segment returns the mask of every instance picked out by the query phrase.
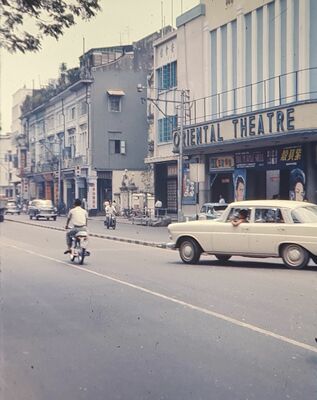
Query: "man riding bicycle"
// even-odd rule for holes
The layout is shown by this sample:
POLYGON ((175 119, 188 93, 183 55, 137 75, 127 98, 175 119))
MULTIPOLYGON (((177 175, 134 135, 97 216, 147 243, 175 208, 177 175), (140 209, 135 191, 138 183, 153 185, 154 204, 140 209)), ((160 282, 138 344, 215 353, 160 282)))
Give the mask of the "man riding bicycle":
POLYGON ((80 199, 76 199, 74 203, 74 207, 69 211, 66 222, 65 229, 69 228, 70 222, 73 226, 66 234, 66 241, 68 249, 63 254, 71 253, 72 238, 80 231, 87 231, 87 226, 88 216, 87 211, 82 208, 82 203, 80 199))

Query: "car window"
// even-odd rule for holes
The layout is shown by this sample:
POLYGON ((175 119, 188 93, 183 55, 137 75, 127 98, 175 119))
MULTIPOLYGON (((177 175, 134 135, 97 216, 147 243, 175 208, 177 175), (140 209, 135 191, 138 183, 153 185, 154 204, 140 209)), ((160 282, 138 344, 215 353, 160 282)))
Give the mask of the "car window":
POLYGON ((251 209, 249 208, 240 208, 242 207, 237 208, 233 207, 230 211, 226 220, 226 222, 230 222, 234 219, 238 217, 240 210, 247 210, 248 212, 247 220, 248 222, 250 221, 251 209))
POLYGON ((32 202, 32 206, 39 207, 52 207, 52 201, 50 200, 37 200, 32 202))
POLYGON ((258 208, 256 209, 255 210, 255 223, 284 223, 284 220, 280 209, 276 208, 258 208))
POLYGON ((293 220, 294 223, 316 223, 317 221, 317 206, 308 206, 304 207, 301 207, 297 208, 291 212, 291 216, 293 220))
POLYGON ((227 205, 215 205, 214 208, 215 211, 224 211, 227 207, 227 205))

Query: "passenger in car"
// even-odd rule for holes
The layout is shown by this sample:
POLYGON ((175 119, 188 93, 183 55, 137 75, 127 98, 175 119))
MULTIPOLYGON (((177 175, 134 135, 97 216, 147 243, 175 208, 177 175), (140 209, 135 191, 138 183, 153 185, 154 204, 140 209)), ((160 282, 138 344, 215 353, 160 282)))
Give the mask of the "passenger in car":
POLYGON ((231 221, 232 225, 236 227, 242 223, 248 223, 247 216, 248 218, 248 210, 242 209, 244 210, 240 210, 238 214, 238 218, 234 219, 231 221))

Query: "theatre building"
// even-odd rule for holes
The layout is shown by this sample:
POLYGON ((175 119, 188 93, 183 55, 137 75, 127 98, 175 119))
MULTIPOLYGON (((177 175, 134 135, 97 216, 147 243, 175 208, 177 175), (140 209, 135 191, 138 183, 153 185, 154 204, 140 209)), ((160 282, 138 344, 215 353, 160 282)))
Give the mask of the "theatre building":
MULTIPOLYGON (((217 202, 221 194, 229 202, 239 199, 270 199, 274 198, 308 200, 317 203, 317 26, 317 2, 310 0, 202 0, 200 4, 177 18, 177 89, 186 89, 187 93, 183 123, 183 163, 199 164, 205 175, 198 183, 185 167, 183 174, 183 196, 182 201, 184 214, 190 214, 206 201, 217 202), (191 190, 188 196, 188 186, 191 190)), ((180 137, 180 116, 178 107, 177 129, 173 131, 173 149, 179 149, 180 137)))

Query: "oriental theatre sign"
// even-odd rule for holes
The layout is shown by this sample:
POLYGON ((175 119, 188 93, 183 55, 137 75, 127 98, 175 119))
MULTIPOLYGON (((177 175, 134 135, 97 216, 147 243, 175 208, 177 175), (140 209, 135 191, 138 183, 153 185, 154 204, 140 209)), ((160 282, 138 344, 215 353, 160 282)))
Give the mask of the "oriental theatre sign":
MULTIPOLYGON (((317 130, 317 103, 308 103, 282 109, 268 111, 259 113, 245 114, 241 116, 223 120, 196 125, 184 127, 183 136, 183 146, 189 148, 205 145, 210 145, 218 143, 241 141, 249 138, 269 137, 275 135, 286 135, 295 131, 308 130, 317 130)), ((175 148, 179 146, 180 138, 180 130, 173 132, 173 140, 175 148)))

